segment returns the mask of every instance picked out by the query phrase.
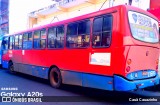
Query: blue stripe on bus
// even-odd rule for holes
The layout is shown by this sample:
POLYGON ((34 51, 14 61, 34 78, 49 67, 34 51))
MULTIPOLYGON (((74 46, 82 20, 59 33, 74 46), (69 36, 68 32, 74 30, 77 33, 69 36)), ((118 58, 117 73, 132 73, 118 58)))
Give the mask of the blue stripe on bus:
MULTIPOLYGON (((85 73, 76 72, 72 71, 65 70, 61 70, 62 78, 64 84, 69 84, 82 86, 87 87, 95 88, 99 89, 108 90, 125 91, 132 90, 140 88, 144 88, 149 86, 153 86, 159 84, 159 78, 158 73, 155 78, 146 79, 142 80, 138 80, 130 81, 120 76, 115 75, 113 76, 105 76, 93 74, 85 73)), ((19 69, 22 69, 19 72, 25 73, 31 75, 42 78, 47 79, 48 79, 48 76, 49 68, 45 67, 29 65, 23 64, 19 64, 21 65, 19 69)), ((2 63, 4 67, 8 67, 8 62, 6 61, 2 63)))
POLYGON ((9 66, 9 62, 7 61, 2 61, 2 68, 8 68, 9 66))
POLYGON ((62 70, 61 72, 62 76, 62 80, 64 81, 61 81, 65 84, 69 84, 81 86, 86 87, 101 89, 106 90, 113 90, 113 77, 108 76, 104 76, 100 75, 92 74, 77 72, 65 70, 62 70))
POLYGON ((129 81, 125 79, 122 77, 115 75, 114 76, 114 86, 115 90, 120 91, 125 91, 132 90, 136 89, 143 88, 151 86, 158 85, 159 83, 159 77, 157 74, 156 77, 148 79, 140 80, 129 81))
POLYGON ((48 76, 49 68, 38 66, 31 66, 32 74, 30 75, 36 76, 41 78, 48 79, 48 76))
POLYGON ((99 75, 89 74, 83 73, 82 79, 83 78, 82 82, 82 86, 86 87, 90 87, 99 89, 108 90, 113 90, 113 77, 107 76, 103 76, 99 75))

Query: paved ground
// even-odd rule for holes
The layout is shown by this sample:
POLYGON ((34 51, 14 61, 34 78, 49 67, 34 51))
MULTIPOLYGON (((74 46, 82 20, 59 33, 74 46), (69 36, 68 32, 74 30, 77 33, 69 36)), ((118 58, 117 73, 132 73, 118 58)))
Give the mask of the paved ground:
POLYGON ((119 104, 126 105, 130 104, 144 105, 144 104, 149 105, 153 104, 156 105, 160 105, 160 102, 129 102, 129 97, 130 99, 137 98, 149 98, 153 96, 155 96, 155 98, 159 98, 157 97, 158 95, 160 100, 160 90, 158 87, 150 88, 143 90, 134 91, 126 92, 114 92, 101 90, 88 88, 79 87, 79 86, 64 85, 63 88, 59 89, 55 89, 50 86, 48 81, 43 79, 38 78, 31 76, 18 73, 19 74, 11 74, 7 71, 2 69, 0 71, 0 89, 1 87, 0 93, 2 94, 2 92, 15 92, 22 93, 35 92, 42 93, 44 97, 45 96, 53 96, 51 97, 45 97, 48 98, 53 98, 51 99, 55 101, 53 102, 33 103, 0 103, 0 105, 26 105, 24 104, 31 105, 56 105, 112 105, 119 104), (16 88, 19 90, 10 91, 4 90, 2 88, 16 88), (117 100, 122 100, 120 101, 117 100), (70 101, 68 102, 65 101, 70 101), (105 103, 104 101, 105 99, 105 103))

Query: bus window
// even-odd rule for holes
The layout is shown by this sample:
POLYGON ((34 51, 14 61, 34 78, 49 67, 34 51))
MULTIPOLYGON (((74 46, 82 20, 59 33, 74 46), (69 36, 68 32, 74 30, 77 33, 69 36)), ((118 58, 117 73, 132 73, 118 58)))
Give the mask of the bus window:
POLYGON ((8 48, 8 37, 4 37, 2 43, 2 48, 3 50, 7 50, 8 48))
POLYGON ((28 41, 28 33, 24 33, 26 34, 23 34, 23 41, 28 41))
POLYGON ((41 35, 40 44, 40 48, 45 48, 46 46, 46 29, 41 30, 41 31, 40 35, 41 33, 40 37, 41 35))
POLYGON ((56 28, 54 27, 50 28, 49 27, 48 36, 48 48, 56 48, 55 44, 56 38, 56 28))
POLYGON ((33 42, 34 44, 34 48, 40 48, 40 31, 34 31, 34 38, 33 42))
POLYGON ((83 22, 79 22, 78 25, 78 40, 77 47, 88 47, 89 45, 89 43, 90 39, 89 41, 90 35, 89 36, 90 32, 90 21, 81 21, 83 22))
POLYGON ((14 49, 18 49, 18 35, 15 36, 15 41, 14 46, 15 44, 14 48, 15 47, 14 49))
POLYGON ((32 32, 28 32, 30 33, 24 33, 23 36, 23 49, 31 49, 32 47, 32 32))
POLYGON ((19 44, 18 42, 19 49, 22 49, 22 35, 23 34, 19 35, 19 44))
POLYGON ((105 16, 99 17, 94 19, 93 28, 93 41, 92 46, 95 47, 109 47, 111 42, 111 38, 112 24, 112 17, 111 15, 107 15, 105 16))
POLYGON ((144 14, 138 12, 130 11, 128 13, 129 23, 131 31, 132 36, 137 40, 150 43, 157 43, 159 42, 159 38, 158 23, 155 19, 148 16, 144 14), (136 19, 137 16, 137 21, 136 19))
POLYGON ((56 48, 63 48, 64 46, 64 27, 63 26, 59 26, 58 28, 57 26, 57 33, 56 44, 56 48))
POLYGON ((49 28, 48 37, 48 48, 63 48, 64 46, 64 26, 57 26, 59 27, 55 27, 49 28))
POLYGON ((12 36, 10 36, 9 45, 9 49, 13 49, 14 45, 14 37, 12 36))
POLYGON ((32 32, 28 33, 28 40, 31 41, 32 41, 32 32))
POLYGON ((89 46, 90 30, 90 21, 88 20, 84 20, 86 21, 81 21, 76 23, 72 23, 68 25, 67 32, 67 47, 72 48, 76 48, 87 47, 89 46))

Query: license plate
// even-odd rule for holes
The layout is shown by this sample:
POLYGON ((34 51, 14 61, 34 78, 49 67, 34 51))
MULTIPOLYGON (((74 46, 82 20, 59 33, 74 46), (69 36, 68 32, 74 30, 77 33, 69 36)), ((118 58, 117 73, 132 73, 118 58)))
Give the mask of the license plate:
POLYGON ((144 76, 148 75, 148 72, 147 71, 143 71, 142 74, 144 76))

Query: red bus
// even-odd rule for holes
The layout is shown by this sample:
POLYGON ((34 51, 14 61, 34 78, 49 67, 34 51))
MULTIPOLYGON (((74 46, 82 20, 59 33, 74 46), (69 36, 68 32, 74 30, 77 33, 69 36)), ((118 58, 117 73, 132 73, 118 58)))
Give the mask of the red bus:
POLYGON ((19 72, 42 78, 48 79, 53 87, 58 88, 63 84, 68 84, 101 89, 107 90, 124 91, 132 90, 152 86, 159 84, 158 70, 159 48, 158 22, 156 17, 149 13, 143 10, 134 7, 123 5, 110 8, 85 15, 70 19, 46 25, 9 35, 4 36, 2 43, 3 49, 2 61, 3 68, 9 68, 10 72, 19 72))

